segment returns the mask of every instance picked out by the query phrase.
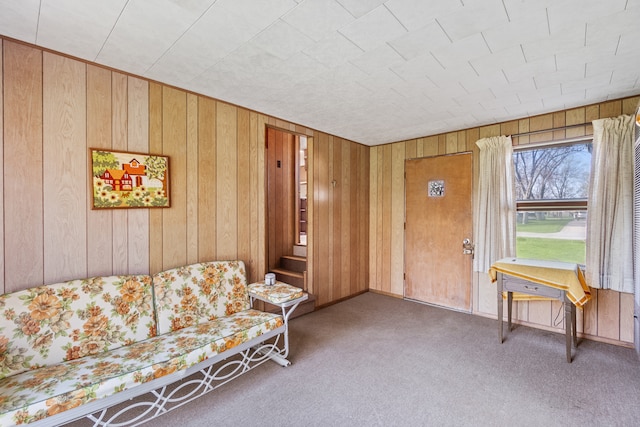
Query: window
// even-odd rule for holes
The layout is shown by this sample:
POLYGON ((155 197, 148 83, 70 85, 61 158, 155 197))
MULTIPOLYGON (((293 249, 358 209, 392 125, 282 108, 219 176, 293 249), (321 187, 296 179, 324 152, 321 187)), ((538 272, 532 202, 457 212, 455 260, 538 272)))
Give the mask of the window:
POLYGON ((581 264, 585 262, 587 202, 592 150, 591 139, 570 143, 515 147, 513 156, 516 194, 516 253, 517 257, 572 262, 581 264))

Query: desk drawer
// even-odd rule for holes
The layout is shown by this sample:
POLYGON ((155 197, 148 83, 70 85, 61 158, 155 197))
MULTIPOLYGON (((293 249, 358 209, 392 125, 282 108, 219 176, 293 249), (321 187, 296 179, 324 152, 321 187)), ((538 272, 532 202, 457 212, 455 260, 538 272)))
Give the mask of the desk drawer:
POLYGON ((562 290, 532 282, 517 278, 504 275, 503 278, 503 291, 516 292, 545 297, 563 300, 564 296, 564 291, 562 290))

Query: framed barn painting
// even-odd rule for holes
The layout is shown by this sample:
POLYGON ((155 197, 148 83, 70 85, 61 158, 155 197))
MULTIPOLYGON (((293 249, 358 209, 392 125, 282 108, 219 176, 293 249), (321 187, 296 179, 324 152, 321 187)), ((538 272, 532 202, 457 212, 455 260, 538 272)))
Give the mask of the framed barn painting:
POLYGON ((170 207, 169 176, 169 158, 165 156, 139 153, 125 152, 90 148, 90 157, 92 192, 92 209, 137 208, 170 207))

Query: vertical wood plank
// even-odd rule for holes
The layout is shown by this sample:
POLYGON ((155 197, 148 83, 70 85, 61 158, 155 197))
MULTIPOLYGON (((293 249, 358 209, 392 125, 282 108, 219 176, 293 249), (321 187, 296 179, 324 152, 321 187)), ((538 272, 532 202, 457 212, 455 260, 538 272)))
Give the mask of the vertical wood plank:
POLYGON ((191 264, 199 261, 198 249, 199 245, 198 212, 198 179, 199 175, 198 168, 199 164, 198 159, 198 97, 193 94, 187 94, 186 145, 186 235, 187 263, 191 264))
POLYGON ((598 336, 612 339, 619 340, 620 336, 620 293, 610 290, 600 289, 598 292, 598 310, 597 314, 598 324, 598 336))
POLYGON ((238 227, 237 178, 237 107, 218 101, 217 106, 217 122, 216 127, 217 173, 216 177, 217 187, 217 209, 216 214, 217 226, 216 244, 219 259, 237 259, 238 253, 237 231, 238 227))
MULTIPOLYGON (((112 72, 112 146, 114 150, 128 151, 128 93, 127 95, 128 85, 127 76, 120 73, 112 72)), ((112 211, 113 221, 113 249, 112 253, 113 265, 113 274, 126 274, 128 270, 128 209, 117 209, 112 211)))
POLYGON ((251 268, 249 272, 248 279, 251 283, 257 281, 259 277, 264 277, 264 272, 261 268, 262 264, 259 260, 260 254, 259 246, 260 248, 259 216, 264 215, 264 208, 258 204, 259 196, 259 188, 265 189, 259 186, 260 181, 259 174, 263 170, 258 161, 258 150, 264 151, 264 145, 260 145, 258 134, 258 114, 254 112, 249 112, 249 150, 248 169, 250 186, 248 196, 249 205, 248 209, 251 214, 249 217, 250 222, 249 235, 249 247, 251 264, 251 268))
MULTIPOLYGON (((86 73, 87 89, 87 148, 93 148, 112 149, 111 132, 111 71, 92 65, 87 65, 86 73)), ((87 268, 89 276, 102 276, 111 275, 113 271, 113 260, 111 256, 104 256, 113 252, 112 217, 112 210, 102 209, 90 209, 87 216, 87 268)), ((90 182, 87 194, 87 206, 92 206, 92 182, 90 182)), ((87 176, 91 175, 91 165, 89 159, 87 167, 87 176)))
POLYGON ((187 264, 187 171, 187 142, 186 125, 187 119, 186 92, 164 86, 163 91, 163 154, 169 156, 171 187, 170 185, 171 209, 163 209, 163 222, 162 226, 163 240, 163 270, 187 264))
POLYGON ((316 286, 314 289, 317 294, 319 305, 330 302, 326 288, 330 280, 328 265, 329 255, 329 190, 329 136, 320 132, 319 140, 314 146, 314 203, 315 217, 313 225, 315 234, 314 244, 315 260, 317 260, 313 273, 316 286))
MULTIPOLYGON (((129 151, 144 153, 149 153, 149 93, 147 81, 133 77, 128 77, 127 131, 127 145, 129 151)), ((149 274, 149 209, 132 209, 127 211, 127 238, 128 274, 149 274)))
POLYGON ((445 153, 448 154, 452 154, 457 152, 458 150, 458 133, 456 132, 450 132, 452 133, 447 133, 445 136, 445 153))
POLYGON ((392 293, 391 285, 392 263, 392 230, 393 208, 393 146, 388 144, 383 147, 383 176, 382 191, 383 189, 382 226, 381 240, 382 248, 382 265, 381 288, 383 292, 392 293))
POLYGON ((255 267, 251 255, 251 241, 252 213, 257 211, 251 211, 251 180, 252 156, 251 143, 250 139, 251 135, 251 129, 250 114, 248 110, 242 109, 238 109, 237 128, 237 152, 238 182, 237 199, 238 213, 237 217, 238 225, 238 236, 237 257, 245 262, 247 273, 247 277, 251 277, 253 271, 255 267))
POLYGON ((330 135, 328 139, 327 156, 326 158, 328 170, 327 182, 328 196, 327 202, 328 222, 328 233, 326 266, 328 273, 325 291, 326 301, 330 301, 334 300, 334 259, 335 233, 334 208, 335 192, 334 181, 335 177, 334 168, 334 137, 330 135))
POLYGON ((604 102, 600 104, 600 118, 607 118, 616 117, 622 114, 622 104, 621 100, 614 100, 612 101, 604 102))
MULTIPOLYGON (((377 266, 377 232, 378 206, 378 197, 379 195, 377 171, 378 173, 378 155, 379 147, 374 146, 369 149, 370 156, 369 159, 370 164, 369 169, 369 228, 368 233, 370 237, 369 246, 369 266, 377 266)), ((369 287, 374 290, 379 290, 378 281, 377 268, 369 268, 369 287)))
POLYGON ((371 266, 367 252, 371 239, 369 233, 369 225, 371 221, 369 214, 369 189, 370 183, 369 179, 370 173, 370 151, 369 147, 360 145, 358 148, 359 159, 358 164, 359 182, 357 190, 358 198, 358 213, 357 215, 359 227, 359 265, 358 286, 357 291, 365 291, 369 289, 369 272, 371 266))
POLYGON ((43 204, 45 213, 44 220, 44 280, 49 283, 87 276, 86 215, 87 186, 86 153, 86 79, 85 64, 75 60, 45 52, 43 58, 43 204))
POLYGON ((341 262, 343 255, 343 246, 346 242, 343 241, 342 206, 343 194, 346 189, 344 176, 342 174, 342 164, 344 160, 342 156, 342 139, 335 137, 332 142, 332 159, 331 163, 333 167, 332 179, 335 180, 335 185, 332 185, 332 198, 331 196, 333 228, 331 226, 331 234, 330 238, 332 250, 332 288, 331 299, 336 300, 342 297, 341 290, 342 281, 341 262))
POLYGON ((620 306, 619 310, 620 326, 620 341, 630 343, 634 343, 634 295, 627 293, 620 293, 620 306))
POLYGON ((404 214, 405 198, 404 187, 405 181, 404 177, 405 173, 405 145, 403 142, 392 145, 391 200, 391 250, 390 293, 398 295, 404 295, 404 214))
POLYGON ((44 216, 42 200, 43 188, 42 107, 42 51, 9 41, 3 41, 4 129, 4 247, 13 249, 5 253, 5 267, 4 276, 6 292, 11 292, 42 284, 44 280, 44 265, 43 252, 44 248, 43 221, 44 216), (27 169, 22 165, 31 165, 27 169))
MULTIPOLYGON (((163 86, 157 83, 151 82, 149 85, 149 152, 156 154, 163 154, 163 86)), ((149 269, 151 274, 155 274, 163 270, 163 213, 164 209, 152 209, 149 213, 149 269)), ((174 196, 170 187, 170 197, 174 196)))
POLYGON ((199 257, 203 261, 211 261, 217 258, 216 242, 216 207, 217 187, 215 178, 217 173, 216 150, 216 102, 210 98, 200 97, 198 112, 199 117, 198 122, 198 177, 198 231, 199 235, 198 246, 199 257))
POLYGON ((385 200, 384 193, 384 147, 379 147, 377 151, 377 171, 376 175, 377 179, 378 196, 377 205, 377 220, 375 226, 375 235, 377 251, 374 265, 376 268, 376 281, 377 285, 376 289, 380 291, 384 291, 384 286, 383 282, 384 272, 383 268, 385 263, 384 256, 384 242, 383 238, 384 220, 384 204, 385 200))

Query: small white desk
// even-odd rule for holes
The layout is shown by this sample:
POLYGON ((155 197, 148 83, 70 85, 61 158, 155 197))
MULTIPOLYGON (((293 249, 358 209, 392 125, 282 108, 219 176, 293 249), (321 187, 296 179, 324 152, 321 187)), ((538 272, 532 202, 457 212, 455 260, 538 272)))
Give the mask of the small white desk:
POLYGON ((557 299, 564 303, 565 313, 566 357, 569 364, 572 360, 571 351, 571 338, 573 334, 573 344, 577 347, 576 306, 581 307, 590 299, 590 293, 581 271, 576 264, 552 261, 533 260, 513 258, 504 258, 492 264, 489 273, 493 281, 497 281, 499 335, 500 343, 503 343, 503 294, 507 291, 508 317, 508 330, 511 330, 513 292, 529 296, 520 299, 557 299), (518 278, 523 280, 505 282, 502 278, 504 274, 518 278))

